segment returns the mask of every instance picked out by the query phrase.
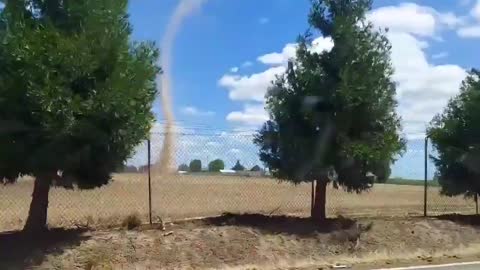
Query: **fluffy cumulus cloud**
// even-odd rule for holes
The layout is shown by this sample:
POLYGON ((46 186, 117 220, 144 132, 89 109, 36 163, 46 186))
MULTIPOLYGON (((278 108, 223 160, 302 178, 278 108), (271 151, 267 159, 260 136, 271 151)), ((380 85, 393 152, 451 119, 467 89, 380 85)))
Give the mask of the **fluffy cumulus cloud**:
POLYGON ((454 28, 460 25, 464 24, 464 19, 450 12, 445 13, 439 12, 430 7, 422 6, 412 3, 404 3, 397 6, 386 6, 374 10, 368 14, 368 19, 376 24, 377 27, 386 28, 394 32, 399 32, 408 33, 424 37, 433 37, 442 29, 446 27, 450 28, 454 28))
MULTIPOLYGON (((249 75, 241 76, 233 74, 226 74, 218 82, 219 86, 226 89, 229 93, 229 98, 235 101, 248 102, 244 106, 243 111, 235 111, 228 114, 226 118, 229 122, 243 126, 259 126, 267 120, 268 116, 264 109, 264 103, 265 95, 271 83, 275 80, 277 76, 285 72, 288 61, 295 58, 296 55, 297 43, 290 43, 285 45, 281 52, 275 52, 266 54, 258 57, 256 61, 269 67, 262 72, 256 73, 249 75)), ((313 40, 311 50, 316 52, 320 52, 326 50, 330 50, 333 46, 332 39, 320 37, 313 40)))
POLYGON ((476 3, 471 12, 471 14, 476 20, 480 22, 480 0, 477 0, 476 3))
MULTIPOLYGON (((461 82, 466 77, 466 71, 462 68, 456 65, 432 65, 425 61, 425 56, 420 47, 414 47, 414 43, 410 43, 412 54, 422 57, 415 60, 416 66, 408 63, 408 55, 394 48, 392 56, 394 64, 398 71, 395 73, 394 78, 398 83, 398 94, 399 106, 398 110, 403 119, 404 127, 404 131, 410 139, 421 138, 424 136, 426 126, 435 114, 441 112, 450 98, 458 92, 461 82)), ((407 45, 409 40, 403 40, 402 43, 407 45)))
POLYGON ((266 70, 262 72, 249 75, 243 76, 228 74, 224 75, 219 81, 218 84, 229 91, 229 99, 236 101, 256 101, 260 102, 264 100, 265 94, 271 82, 275 79, 276 75, 282 74, 285 70, 285 67, 281 66, 277 66, 266 70))
POLYGON ((462 38, 480 38, 480 0, 476 0, 474 5, 469 14, 472 19, 473 22, 470 22, 468 25, 460 27, 457 31, 458 36, 462 38))
MULTIPOLYGON (((283 65, 285 66, 291 59, 295 58, 298 44, 294 43, 290 43, 285 46, 281 52, 275 52, 263 55, 258 57, 257 61, 266 65, 270 65, 274 66, 283 65)), ((312 40, 312 46, 311 50, 315 52, 319 53, 325 50, 330 50, 333 46, 333 42, 330 38, 326 38, 320 37, 312 40)))
POLYGON ((226 118, 228 121, 246 126, 255 126, 253 127, 259 126, 268 120, 268 116, 264 109, 264 104, 246 104, 243 111, 234 111, 228 114, 226 118))
POLYGON ((250 67, 254 64, 250 61, 247 61, 243 63, 242 66, 244 68, 250 67))
MULTIPOLYGON (((392 60, 395 70, 393 78, 398 84, 397 91, 397 97, 399 101, 399 106, 398 110, 403 119, 404 133, 411 139, 420 138, 424 136, 426 126, 435 114, 440 113, 450 98, 458 92, 460 84, 466 75, 466 71, 458 65, 435 65, 429 62, 425 50, 429 45, 425 38, 430 41, 437 35, 443 26, 461 25, 462 21, 451 14, 440 13, 428 7, 422 7, 415 4, 400 4, 402 5, 379 8, 371 12, 368 17, 377 27, 389 27, 391 31, 387 35, 392 45, 392 60)), ((436 59, 446 57, 447 52, 432 56, 436 59)))
MULTIPOLYGON (((451 97, 456 94, 462 81, 466 77, 466 72, 462 67, 452 64, 436 65, 430 62, 425 50, 429 47, 429 43, 441 40, 442 31, 465 27, 465 19, 452 13, 445 13, 439 12, 432 8, 411 3, 406 3, 398 5, 382 7, 371 11, 367 17, 377 28, 389 28, 388 37, 392 45, 392 61, 395 71, 393 78, 397 83, 397 96, 399 103, 398 111, 403 120, 404 132, 410 140, 424 136, 426 126, 433 116, 441 111, 451 97)), ((219 81, 220 86, 228 90, 230 99, 247 103, 242 111, 231 112, 227 116, 227 120, 240 126, 251 125, 258 125, 264 122, 268 117, 263 108, 264 96, 267 90, 275 76, 284 72, 286 63, 295 56, 296 43, 289 43, 279 52, 274 52, 259 56, 256 60, 268 67, 262 72, 243 76, 231 75, 225 75, 219 81)), ((318 52, 331 49, 333 45, 331 39, 321 37, 316 39, 311 49, 318 52)), ((448 57, 448 52, 442 52, 430 57, 436 59, 448 57)))

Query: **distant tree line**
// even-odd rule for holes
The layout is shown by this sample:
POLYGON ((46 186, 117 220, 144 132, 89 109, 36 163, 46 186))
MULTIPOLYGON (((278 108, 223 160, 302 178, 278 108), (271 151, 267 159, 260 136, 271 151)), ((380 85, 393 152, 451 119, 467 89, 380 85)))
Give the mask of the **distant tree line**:
POLYGON ((125 165, 125 164, 121 166, 115 171, 118 173, 144 173, 148 171, 148 165, 143 165, 138 167, 131 165, 125 165))
MULTIPOLYGON (((179 165, 177 170, 185 172, 200 172, 204 171, 213 172, 219 172, 225 169, 225 162, 221 159, 216 159, 208 163, 206 170, 203 169, 201 160, 197 159, 193 159, 195 160, 190 161, 189 165, 184 163, 179 165)), ((144 173, 148 171, 148 165, 144 165, 137 167, 133 165, 129 165, 123 164, 117 170, 118 173, 144 173)), ((246 167, 241 164, 240 160, 237 160, 235 164, 230 170, 237 171, 247 171, 246 167)), ((255 165, 248 171, 262 171, 263 169, 259 165, 255 165)))
MULTIPOLYGON (((190 161, 189 165, 185 164, 180 164, 178 167, 178 171, 189 172, 200 172, 204 171, 213 172, 220 172, 220 171, 225 169, 225 162, 221 159, 216 159, 208 163, 206 170, 203 169, 201 160, 197 159, 193 159, 195 160, 190 161)), ((241 164, 240 160, 238 160, 235 164, 231 169, 231 170, 236 171, 245 171, 247 170, 245 166, 241 164)), ((251 171, 258 172, 263 170, 259 165, 255 165, 249 170, 251 171)))

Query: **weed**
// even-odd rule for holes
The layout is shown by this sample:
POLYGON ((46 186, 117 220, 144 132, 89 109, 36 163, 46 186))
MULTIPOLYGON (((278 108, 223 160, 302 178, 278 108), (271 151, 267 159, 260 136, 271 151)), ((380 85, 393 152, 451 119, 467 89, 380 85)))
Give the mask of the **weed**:
POLYGON ((122 226, 128 228, 126 229, 130 230, 134 229, 138 227, 142 224, 142 222, 138 213, 133 213, 135 214, 131 214, 126 217, 125 218, 122 223, 122 226))

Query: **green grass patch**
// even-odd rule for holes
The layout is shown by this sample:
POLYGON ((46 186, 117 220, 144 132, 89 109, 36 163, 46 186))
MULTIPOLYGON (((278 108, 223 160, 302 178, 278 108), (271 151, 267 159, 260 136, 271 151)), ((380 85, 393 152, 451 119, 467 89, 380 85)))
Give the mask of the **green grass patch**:
MULTIPOLYGON (((386 184, 401 185, 424 186, 424 180, 407 179, 399 178, 392 178, 387 181, 386 184)), ((428 180, 428 186, 439 186, 439 185, 438 181, 434 180, 428 180)))

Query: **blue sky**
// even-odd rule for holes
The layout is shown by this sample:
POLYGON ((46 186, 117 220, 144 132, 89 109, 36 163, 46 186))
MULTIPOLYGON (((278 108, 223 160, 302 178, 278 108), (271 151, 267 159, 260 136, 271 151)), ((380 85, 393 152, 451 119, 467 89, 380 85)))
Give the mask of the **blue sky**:
MULTIPOLYGON (((172 91, 173 95, 176 126, 185 133, 201 135, 233 130, 243 136, 247 136, 248 131, 256 129, 267 117, 263 109, 263 96, 269 83, 275 75, 282 72, 286 60, 293 56, 296 37, 307 29, 308 0, 208 0, 184 22, 175 42, 172 67, 173 85, 172 91)), ((390 27, 388 36, 392 44, 392 61, 396 71, 394 77, 398 84, 399 112, 404 121, 404 135, 409 138, 409 153, 394 166, 394 176, 423 178, 423 153, 417 151, 423 147, 422 139, 426 124, 435 114, 440 112, 450 97, 455 94, 468 69, 479 66, 478 45, 480 38, 480 0, 431 0, 419 1, 381 0, 374 1, 373 9, 367 16, 378 27, 390 27)), ((129 5, 129 11, 134 29, 133 39, 138 40, 153 40, 160 44, 167 24, 179 0, 132 0, 129 5)), ((231 160, 238 158, 256 163, 255 150, 246 140, 243 146, 226 135, 215 141, 224 144, 216 152, 200 150, 213 141, 203 137, 202 144, 193 146, 192 137, 179 139, 178 151, 190 154, 194 153, 205 160, 237 149, 231 160)), ((331 45, 328 39, 318 36, 316 49, 327 50, 331 45)), ((158 119, 161 124, 163 117, 159 112, 158 119)), ((179 158, 178 163, 187 158, 179 158)), ((156 104, 156 111, 160 111, 156 104)))

